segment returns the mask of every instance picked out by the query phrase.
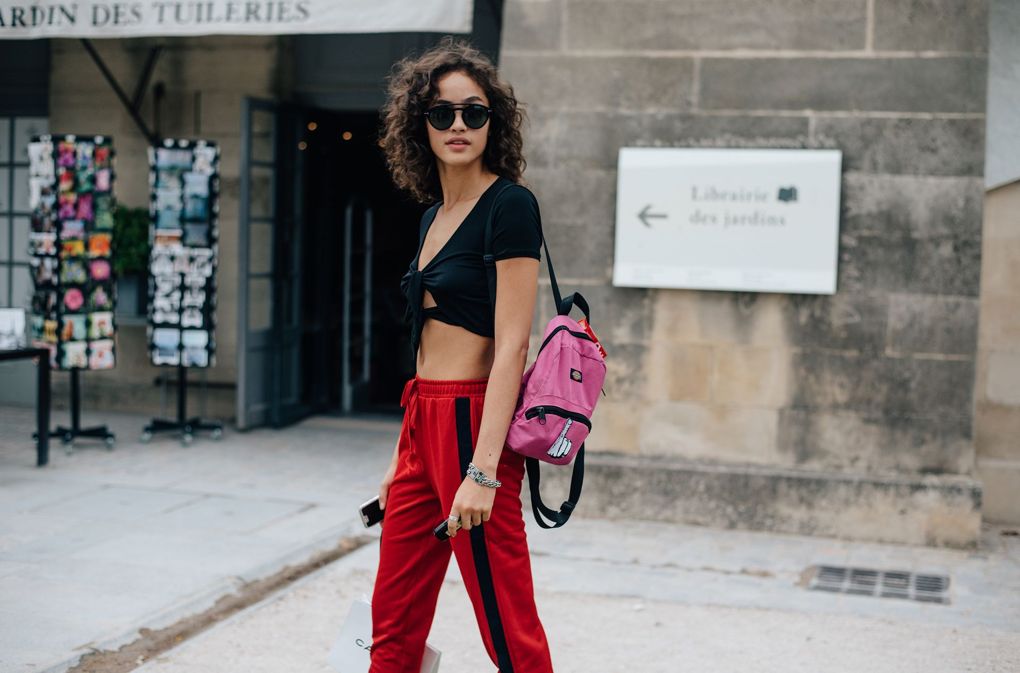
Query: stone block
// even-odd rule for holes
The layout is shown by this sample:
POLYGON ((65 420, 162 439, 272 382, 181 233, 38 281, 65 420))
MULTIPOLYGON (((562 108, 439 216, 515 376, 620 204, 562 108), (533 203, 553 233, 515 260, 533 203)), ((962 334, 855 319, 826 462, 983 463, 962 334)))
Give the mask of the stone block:
POLYGON ((975 409, 974 428, 976 453, 981 458, 985 458, 1020 461, 1020 406, 997 404, 983 400, 979 389, 975 409))
POLYGON ((992 403, 1011 406, 1020 408, 1020 352, 993 351, 987 354, 988 360, 987 385, 983 393, 983 398, 992 403))
POLYGON ((985 520, 994 523, 1014 525, 1020 525, 1020 499, 1017 495, 1020 491, 1020 461, 1007 461, 987 459, 978 460, 977 472, 982 484, 983 494, 983 516, 985 520))
MULTIPOLYGON (((167 80, 168 85, 178 83, 199 90, 231 90, 261 97, 273 96, 279 52, 275 42, 267 43, 263 41, 228 49, 224 49, 213 46, 206 48, 182 50, 167 80)), ((174 55, 169 55, 169 60, 174 61, 174 55)))
POLYGON ((514 85, 517 97, 531 109, 555 110, 600 109, 627 110, 689 110, 691 106, 693 71, 693 59, 680 57, 647 58, 636 56, 609 56, 528 54, 524 52, 504 53, 500 74, 514 85))
POLYGON ((638 449, 638 434, 640 426, 641 415, 635 412, 635 406, 631 400, 614 401, 607 397, 600 399, 592 416, 593 429, 585 443, 586 451, 597 452, 610 451, 620 453, 636 453, 638 449))
POLYGON ((984 176, 985 121, 983 117, 974 119, 934 118, 867 118, 853 116, 849 117, 819 117, 814 120, 813 140, 820 146, 841 148, 843 152, 843 170, 885 174, 904 174, 930 176, 984 176))
POLYGON ((239 137, 242 118, 242 101, 244 97, 241 93, 233 90, 224 90, 206 89, 201 92, 200 101, 200 117, 202 134, 207 137, 213 136, 217 137, 225 135, 239 137))
POLYGON ((736 463, 769 464, 776 460, 777 411, 769 409, 689 402, 658 402, 645 405, 642 411, 639 432, 640 454, 647 456, 661 456, 716 463, 736 463))
POLYGON ((653 296, 653 327, 651 341, 656 346, 672 342, 679 342, 683 344, 695 343, 701 341, 699 320, 697 314, 700 298, 704 293, 694 290, 672 289, 658 289, 653 296))
POLYGON ((616 171, 620 147, 650 146, 677 147, 803 147, 808 145, 808 122, 806 118, 788 117, 691 115, 678 112, 621 112, 607 110, 598 112, 578 111, 566 117, 547 112, 544 116, 557 118, 556 132, 551 139, 550 149, 557 167, 602 168, 616 171))
POLYGON ((611 224, 615 222, 616 171, 597 169, 568 171, 552 168, 537 168, 527 172, 524 177, 526 184, 531 188, 539 202, 543 223, 548 220, 560 222, 587 223, 594 219, 611 224))
POLYGON ((866 1, 820 0, 807 8, 798 0, 779 0, 769 3, 768 11, 761 11, 761 5, 753 0, 717 0, 713 2, 694 0, 570 0, 567 4, 567 45, 568 49, 657 50, 793 49, 814 50, 864 49, 866 34, 866 1))
POLYGON ((873 47, 877 50, 908 50, 946 52, 988 52, 988 1, 984 0, 962 2, 958 0, 894 0, 875 3, 873 47))
POLYGON ((773 409, 781 407, 788 401, 790 383, 790 351, 786 349, 721 344, 714 350, 715 362, 712 395, 714 403, 742 407, 761 407, 773 409))
POLYGON ((1020 212, 1020 183, 1014 182, 1007 185, 988 191, 985 202, 985 225, 984 238, 995 241, 1020 240, 1020 223, 1017 219, 1016 213, 1020 212))
MULTIPOLYGON (((588 226, 573 222, 551 221, 543 217, 543 230, 561 292, 567 291, 571 279, 585 278, 591 281, 608 282, 611 277, 611 253, 613 246, 613 229, 592 223, 588 226)), ((544 282, 548 283, 547 255, 544 247, 541 253, 540 276, 544 282)), ((551 291, 543 290, 538 302, 551 304, 552 298, 551 291)), ((587 295, 583 288, 577 288, 583 294, 587 295)))
POLYGON ((603 388, 606 396, 599 399, 637 405, 647 399, 647 391, 646 387, 648 363, 646 361, 649 349, 646 345, 635 343, 610 343, 596 331, 607 352, 605 381, 603 388))
MULTIPOLYGON (((895 477, 797 470, 762 466, 699 464, 686 460, 593 453, 586 462, 585 491, 577 511, 584 516, 626 521, 636 519, 834 537, 848 539, 976 549, 981 533, 982 484, 976 479, 951 475, 935 475, 895 477)), ((543 494, 565 493, 570 476, 567 470, 543 471, 543 494)))
POLYGON ((1020 238, 1015 239, 985 240, 983 246, 981 284, 982 293, 1005 294, 1020 292, 1020 238))
POLYGON ((533 111, 525 110, 525 121, 521 129, 523 144, 523 151, 526 162, 525 177, 529 176, 537 169, 550 169, 556 167, 557 143, 561 137, 560 128, 564 122, 562 115, 542 110, 533 111))
POLYGON ((884 291, 923 294, 938 294, 977 297, 979 292, 981 240, 964 235, 952 235, 922 239, 892 234, 888 235, 841 235, 841 239, 837 287, 841 292, 884 291))
POLYGON ((894 294, 889 295, 889 320, 887 346, 889 354, 925 353, 973 357, 977 351, 978 299, 968 298, 905 294, 894 294))
POLYGON ((655 338, 670 341, 711 344, 724 343, 784 347, 789 343, 783 318, 785 295, 767 293, 658 289, 656 293, 655 324, 655 338))
POLYGON ((789 344, 800 347, 814 347, 827 349, 853 351, 878 355, 885 350, 888 309, 888 297, 881 293, 855 293, 842 291, 834 295, 786 295, 782 304, 784 324, 789 344))
MULTIPOLYGON (((109 93, 110 98, 119 105, 105 78, 79 40, 64 40, 56 39, 51 41, 50 91, 55 94, 54 99, 59 99, 64 95, 81 93, 94 95, 98 92, 109 93)), ((91 43, 117 81, 126 87, 136 81, 144 60, 138 61, 126 51, 122 40, 116 39, 91 40, 91 43)))
POLYGON ((955 56, 942 58, 770 58, 766 59, 720 58, 704 58, 701 65, 699 105, 703 110, 726 109, 751 110, 846 110, 935 113, 940 112, 972 113, 984 111, 988 60, 980 56, 955 56))
POLYGON ((949 474, 968 474, 973 466, 973 452, 970 419, 965 415, 946 417, 876 416, 849 411, 825 411, 794 409, 785 409, 780 412, 777 444, 782 463, 792 467, 870 474, 895 473, 909 474, 926 473, 949 474))
POLYGON ((714 362, 713 346, 705 344, 686 344, 663 340, 658 340, 652 337, 649 356, 648 376, 645 385, 649 399, 661 401, 690 401, 707 402, 711 399, 714 362))
POLYGON ((887 417, 908 416, 923 418, 949 417, 966 418, 971 414, 975 373, 974 360, 941 360, 866 356, 817 350, 802 350, 792 356, 793 386, 791 408, 820 411, 856 411, 866 415, 887 417))
POLYGON ((1015 349, 1020 342, 1020 292, 1014 292, 1003 294, 987 292, 983 293, 980 300, 981 304, 981 315, 979 331, 979 343, 982 348, 989 349, 995 348, 1008 349, 1015 349))
POLYGON ((511 0, 504 5, 501 52, 505 50, 558 50, 562 48, 562 28, 563 0, 511 0))
POLYGON ((873 175, 857 172, 844 174, 841 204, 841 234, 849 236, 887 236, 891 239, 906 237, 925 239, 940 237, 960 236, 975 240, 981 240, 984 191, 981 179, 969 177, 928 177, 897 175, 873 175))

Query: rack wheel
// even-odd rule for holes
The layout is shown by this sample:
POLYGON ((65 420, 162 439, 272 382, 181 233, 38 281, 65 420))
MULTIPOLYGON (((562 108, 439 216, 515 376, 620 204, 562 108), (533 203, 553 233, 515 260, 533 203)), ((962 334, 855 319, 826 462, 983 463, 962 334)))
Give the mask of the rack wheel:
POLYGON ((189 446, 193 443, 194 439, 193 435, 191 433, 182 435, 181 440, 183 446, 189 446))
POLYGON ((152 433, 148 431, 143 431, 139 440, 143 443, 149 443, 152 438, 152 433))
POLYGON ((114 435, 108 435, 105 439, 105 444, 108 450, 113 450, 115 446, 116 442, 114 435))
POLYGON ((220 428, 214 428, 211 432, 211 438, 215 440, 220 440, 223 436, 223 430, 220 428))
POLYGON ((65 432, 61 438, 62 444, 69 445, 73 444, 74 436, 69 432, 65 432))

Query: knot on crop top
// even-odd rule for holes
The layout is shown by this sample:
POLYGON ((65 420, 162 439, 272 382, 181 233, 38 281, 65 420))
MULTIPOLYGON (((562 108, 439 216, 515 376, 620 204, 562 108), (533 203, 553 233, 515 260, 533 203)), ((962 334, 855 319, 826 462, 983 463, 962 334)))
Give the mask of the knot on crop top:
POLYGON ((529 189, 500 176, 479 198, 466 217, 432 259, 420 270, 418 264, 427 234, 442 202, 438 202, 425 211, 420 222, 418 251, 401 280, 400 288, 407 301, 404 320, 410 324, 412 351, 416 357, 425 318, 431 318, 462 327, 474 333, 489 337, 494 337, 493 309, 488 292, 488 280, 483 260, 485 219, 492 213, 492 252, 495 260, 524 256, 539 259, 542 242, 539 211, 537 201, 529 189), (423 303, 425 288, 431 293, 437 305, 424 308, 423 303))

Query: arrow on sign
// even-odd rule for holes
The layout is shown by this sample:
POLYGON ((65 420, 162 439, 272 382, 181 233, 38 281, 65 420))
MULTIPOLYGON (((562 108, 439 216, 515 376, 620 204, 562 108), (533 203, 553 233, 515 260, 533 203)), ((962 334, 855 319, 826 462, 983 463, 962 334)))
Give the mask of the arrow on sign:
POLYGON ((649 203, 638 213, 638 217, 646 227, 650 227, 648 220, 650 218, 665 218, 668 216, 666 214, 648 213, 649 209, 652 207, 649 203))

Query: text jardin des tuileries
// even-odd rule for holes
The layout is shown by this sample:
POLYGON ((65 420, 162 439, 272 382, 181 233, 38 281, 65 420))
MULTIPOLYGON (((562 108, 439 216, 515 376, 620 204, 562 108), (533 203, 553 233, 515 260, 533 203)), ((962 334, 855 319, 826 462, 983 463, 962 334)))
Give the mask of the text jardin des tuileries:
POLYGON ((701 226, 720 226, 724 228, 743 226, 782 227, 787 225, 786 216, 779 214, 771 213, 758 205, 770 203, 770 192, 760 188, 743 188, 729 189, 712 186, 699 186, 695 185, 691 188, 691 203, 699 204, 741 204, 752 208, 731 209, 718 207, 708 210, 696 206, 690 214, 688 220, 690 224, 701 226))
POLYGON ((18 5, 0 5, 0 28, 33 28, 47 26, 127 27, 144 24, 192 25, 234 23, 284 23, 309 21, 311 15, 308 0, 215 1, 157 1, 145 2, 37 3, 18 5))

